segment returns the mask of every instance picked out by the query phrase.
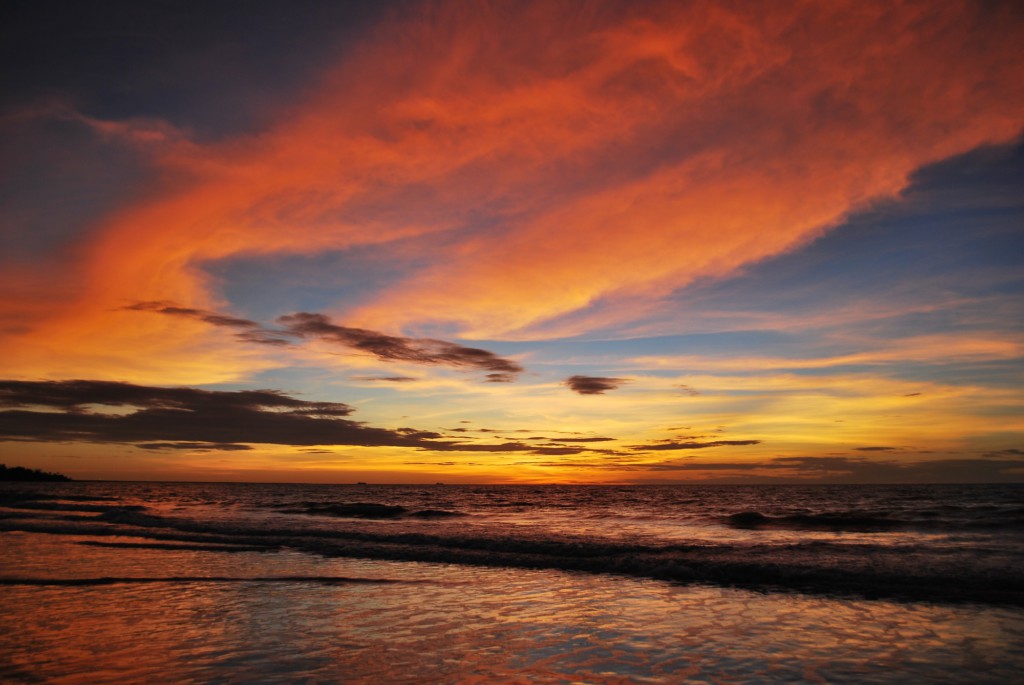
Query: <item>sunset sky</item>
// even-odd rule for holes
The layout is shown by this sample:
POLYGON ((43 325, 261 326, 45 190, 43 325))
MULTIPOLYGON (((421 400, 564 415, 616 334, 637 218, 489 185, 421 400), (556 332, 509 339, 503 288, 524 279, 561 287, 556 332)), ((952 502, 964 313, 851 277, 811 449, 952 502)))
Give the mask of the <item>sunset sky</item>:
POLYGON ((873 482, 1024 481, 1024 19, 1020 2, 551 2, 60 2, 11 0, 0 11, 3 64, 0 112, 0 461, 84 478, 325 482, 873 482))

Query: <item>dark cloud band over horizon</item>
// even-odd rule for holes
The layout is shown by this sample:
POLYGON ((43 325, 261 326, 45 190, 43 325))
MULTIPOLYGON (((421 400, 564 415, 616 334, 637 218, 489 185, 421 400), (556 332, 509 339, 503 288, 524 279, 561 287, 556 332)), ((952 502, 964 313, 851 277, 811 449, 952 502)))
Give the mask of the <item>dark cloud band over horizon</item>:
POLYGON ((236 451, 249 449, 248 444, 268 444, 294 446, 336 445, 345 446, 404 447, 443 452, 518 452, 536 454, 582 453, 586 448, 555 448, 512 442, 492 444, 449 440, 439 432, 406 427, 391 429, 374 427, 347 418, 355 409, 344 403, 301 400, 275 390, 214 391, 191 388, 152 387, 109 381, 34 381, 0 380, 0 441, 108 443, 127 444, 149 450, 183 449, 236 451))

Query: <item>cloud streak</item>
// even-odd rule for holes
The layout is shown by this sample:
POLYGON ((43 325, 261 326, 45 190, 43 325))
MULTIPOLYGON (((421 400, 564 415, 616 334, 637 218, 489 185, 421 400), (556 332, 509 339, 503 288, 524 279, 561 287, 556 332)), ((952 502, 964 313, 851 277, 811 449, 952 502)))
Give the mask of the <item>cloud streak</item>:
POLYGON ((218 327, 241 329, 235 336, 239 341, 278 346, 285 346, 290 345, 291 341, 281 337, 282 331, 275 331, 266 329, 257 322, 242 318, 226 315, 211 311, 189 307, 184 307, 171 302, 137 302, 122 309, 129 311, 152 312, 172 316, 189 318, 218 327))
MULTIPOLYGON (((914 336, 889 340, 858 340, 853 343, 862 348, 870 346, 878 349, 862 350, 855 353, 831 356, 798 358, 734 356, 723 358, 714 356, 680 355, 657 357, 651 356, 637 357, 631 361, 643 368, 686 368, 707 371, 727 371, 732 372, 755 371, 763 372, 775 370, 809 371, 848 367, 881 367, 891 365, 949 365, 1019 360, 1024 357, 1024 344, 1017 334, 995 332, 987 336, 960 333, 914 336)), ((912 393, 905 396, 916 396, 912 393)))
MULTIPOLYGON (((280 336, 324 341, 370 355, 383 361, 466 368, 488 371, 486 375, 487 382, 512 382, 523 369, 521 365, 483 349, 467 347, 441 340, 392 336, 380 332, 336 325, 324 314, 301 312, 278 317, 277 322, 283 326, 283 330, 269 329, 254 321, 201 309, 181 306, 171 302, 140 302, 123 308, 127 310, 150 312, 192 319, 215 326, 242 330, 234 336, 241 341, 283 346, 292 345, 291 341, 280 336)), ((402 376, 398 377, 362 377, 363 380, 402 382, 416 379, 402 376)))
POLYGON ((427 338, 412 338, 393 336, 374 331, 336 325, 327 317, 321 314, 301 312, 280 317, 276 320, 290 333, 308 339, 317 339, 369 354, 383 361, 397 361, 428 365, 437 365, 488 371, 486 377, 488 382, 512 382, 523 369, 518 363, 502 358, 487 350, 462 346, 451 342, 427 338))

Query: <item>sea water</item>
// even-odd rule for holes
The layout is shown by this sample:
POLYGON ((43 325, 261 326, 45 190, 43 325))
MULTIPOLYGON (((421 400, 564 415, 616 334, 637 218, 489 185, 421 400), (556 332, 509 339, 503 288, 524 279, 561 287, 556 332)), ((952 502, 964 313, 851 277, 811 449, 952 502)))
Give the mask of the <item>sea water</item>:
POLYGON ((5 484, 0 497, 0 682, 84 683, 466 683, 1013 682, 1024 669, 1024 490, 1016 486, 373 486, 82 482, 53 484, 5 484))

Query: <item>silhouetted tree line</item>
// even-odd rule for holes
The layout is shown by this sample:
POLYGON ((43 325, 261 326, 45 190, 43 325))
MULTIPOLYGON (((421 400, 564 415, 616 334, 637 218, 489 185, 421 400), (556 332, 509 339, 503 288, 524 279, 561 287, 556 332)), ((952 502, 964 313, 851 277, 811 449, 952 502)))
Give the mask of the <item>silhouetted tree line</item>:
POLYGON ((18 466, 8 467, 4 464, 0 464, 0 481, 69 481, 73 479, 61 474, 48 472, 18 466))

